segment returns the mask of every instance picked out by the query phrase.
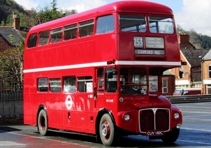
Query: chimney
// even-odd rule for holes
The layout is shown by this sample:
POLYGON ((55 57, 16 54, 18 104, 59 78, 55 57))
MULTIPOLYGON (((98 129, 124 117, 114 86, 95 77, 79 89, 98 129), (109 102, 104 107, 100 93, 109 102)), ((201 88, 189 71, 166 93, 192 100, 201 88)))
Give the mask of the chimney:
POLYGON ((19 19, 14 11, 13 16, 13 27, 18 30, 20 30, 20 17, 19 19))
POLYGON ((186 32, 182 32, 179 36, 178 40, 179 38, 179 43, 185 43, 189 44, 189 41, 190 37, 186 32))

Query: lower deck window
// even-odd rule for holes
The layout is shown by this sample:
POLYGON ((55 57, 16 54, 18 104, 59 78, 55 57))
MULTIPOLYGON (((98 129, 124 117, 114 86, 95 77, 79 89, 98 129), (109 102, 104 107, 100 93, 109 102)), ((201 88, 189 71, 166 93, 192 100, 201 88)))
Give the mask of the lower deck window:
POLYGON ((61 79, 59 78, 53 78, 55 79, 50 79, 50 91, 53 92, 60 92, 61 90, 61 79))
POLYGON ((81 92, 93 92, 93 81, 91 76, 88 76, 84 77, 79 77, 78 80, 78 91, 81 92))
POLYGON ((41 92, 47 92, 48 90, 48 79, 46 78, 38 78, 38 91, 41 92))
POLYGON ((74 76, 68 76, 63 78, 64 82, 64 91, 65 93, 76 92, 76 77, 74 76))

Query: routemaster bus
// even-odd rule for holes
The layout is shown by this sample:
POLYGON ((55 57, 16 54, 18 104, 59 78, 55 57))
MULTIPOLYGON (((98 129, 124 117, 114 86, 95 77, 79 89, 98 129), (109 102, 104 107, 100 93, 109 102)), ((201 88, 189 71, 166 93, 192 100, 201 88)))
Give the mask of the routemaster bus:
POLYGON ((162 73, 168 69, 181 66, 180 54, 174 17, 172 10, 168 7, 160 4, 144 1, 131 0, 127 1, 120 1, 112 3, 84 12, 72 15, 45 23, 32 27, 28 33, 25 44, 24 55, 24 123, 38 127, 39 133, 43 136, 47 134, 49 130, 55 130, 94 136, 106 146, 112 145, 117 137, 124 135, 144 135, 150 138, 160 138, 163 142, 172 143, 177 140, 182 122, 182 111, 175 105, 170 103, 162 94, 162 73))

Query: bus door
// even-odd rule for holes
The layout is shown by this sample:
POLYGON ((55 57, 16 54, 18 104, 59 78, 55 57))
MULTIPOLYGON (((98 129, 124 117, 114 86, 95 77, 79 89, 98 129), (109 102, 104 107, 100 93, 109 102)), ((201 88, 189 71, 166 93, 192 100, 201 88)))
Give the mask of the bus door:
POLYGON ((114 97, 116 96, 115 91, 116 93, 118 89, 117 84, 117 70, 114 68, 108 68, 104 69, 102 68, 98 68, 97 71, 97 81, 96 79, 97 85, 96 98, 95 105, 96 103, 96 108, 105 108, 107 106, 108 102, 109 104, 114 102, 114 97))
POLYGON ((80 76, 75 78, 74 88, 68 96, 69 96, 68 101, 71 106, 67 112, 67 116, 65 120, 66 124, 69 129, 69 127, 71 128, 75 131, 83 132, 87 132, 93 129, 94 129, 94 117, 93 113, 94 105, 94 101, 93 82, 93 77, 91 76, 80 76))
POLYGON ((96 71, 96 88, 94 88, 94 94, 95 104, 95 108, 100 108, 104 107, 104 103, 105 87, 105 83, 104 72, 104 68, 97 68, 96 71))

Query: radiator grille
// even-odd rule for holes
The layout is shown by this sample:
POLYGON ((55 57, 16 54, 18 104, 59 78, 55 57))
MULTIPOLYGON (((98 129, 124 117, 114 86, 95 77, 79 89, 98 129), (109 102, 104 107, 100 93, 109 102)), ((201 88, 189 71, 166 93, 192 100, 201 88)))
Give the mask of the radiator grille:
POLYGON ((170 126, 170 113, 169 109, 163 108, 151 108, 149 109, 145 109, 139 110, 139 128, 141 133, 146 133, 148 131, 168 131, 170 126))

